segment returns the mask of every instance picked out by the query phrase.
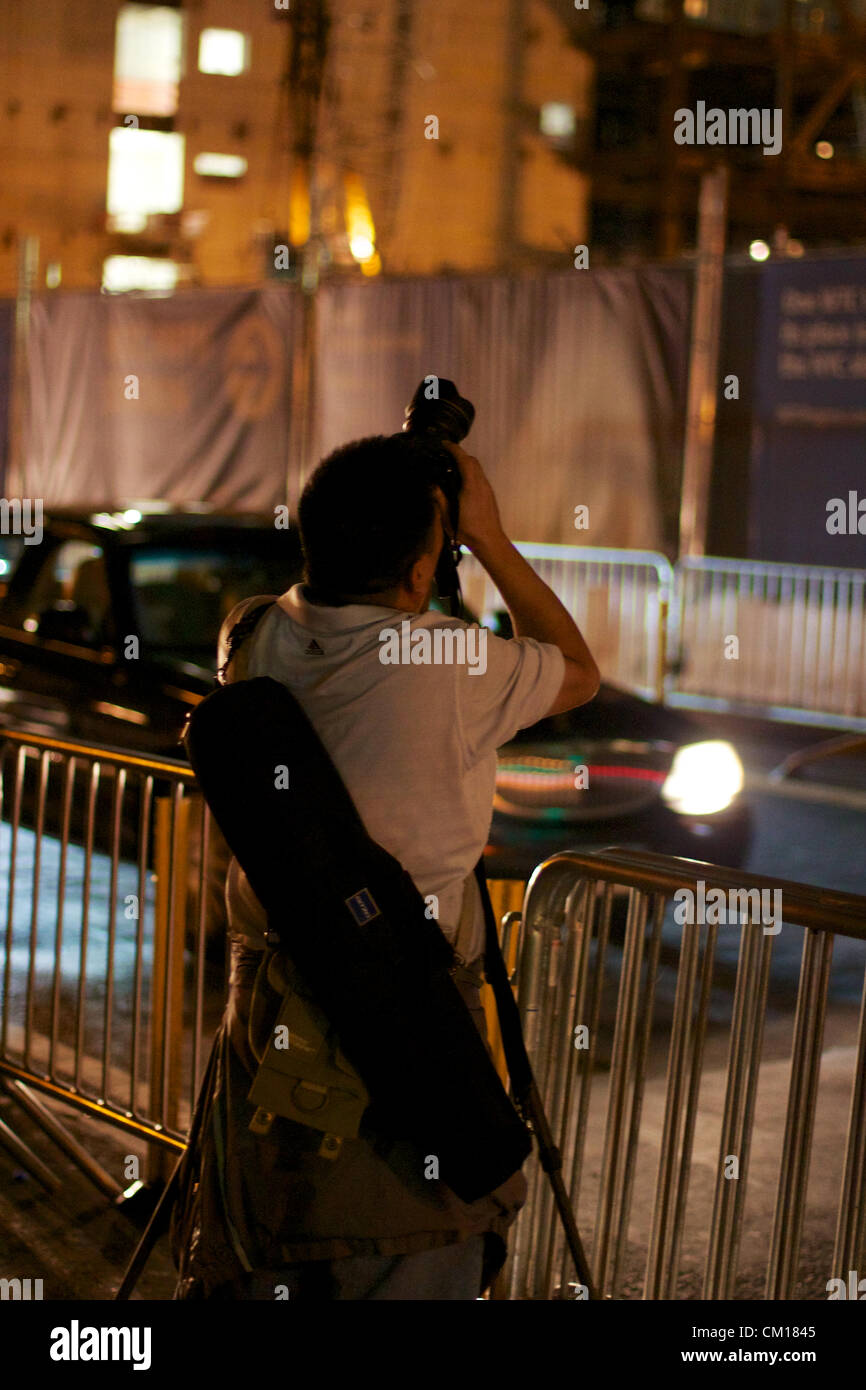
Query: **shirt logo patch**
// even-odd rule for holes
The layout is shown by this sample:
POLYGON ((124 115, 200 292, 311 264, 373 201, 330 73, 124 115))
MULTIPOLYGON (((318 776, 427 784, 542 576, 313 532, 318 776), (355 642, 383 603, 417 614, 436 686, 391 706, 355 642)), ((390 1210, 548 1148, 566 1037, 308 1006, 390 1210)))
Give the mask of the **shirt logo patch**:
POLYGON ((363 925, 380 914, 380 910, 368 889, 364 888, 345 900, 346 904, 358 925, 363 925))
POLYGON ((312 639, 305 649, 306 655, 318 656, 325 655, 324 651, 315 639, 312 639))

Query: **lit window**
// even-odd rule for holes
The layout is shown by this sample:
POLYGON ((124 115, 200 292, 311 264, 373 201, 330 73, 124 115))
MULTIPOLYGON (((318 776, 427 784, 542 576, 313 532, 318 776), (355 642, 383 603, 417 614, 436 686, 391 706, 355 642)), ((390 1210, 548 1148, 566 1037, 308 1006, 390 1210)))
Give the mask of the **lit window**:
POLYGON ((202 153, 194 157, 194 170, 196 174, 209 177, 234 178, 240 177, 247 172, 247 161, 243 156, 215 153, 202 153))
POLYGON ((548 136, 556 138, 567 138, 574 134, 576 127, 575 109, 569 104, 561 102, 549 102, 542 105, 540 109, 539 123, 541 132, 548 136))
POLYGON ((178 276, 178 267, 176 263, 165 259, 127 256, 111 256, 104 261, 102 287, 106 292, 119 293, 133 290, 172 291, 176 287, 178 276))
POLYGON ((118 15, 116 36, 113 107, 115 111, 147 116, 168 116, 177 112, 178 86, 182 73, 183 15, 180 10, 163 6, 123 5, 118 15))
POLYGON ((111 232, 130 234, 135 234, 145 231, 147 224, 147 215, 134 211, 133 213, 122 213, 107 217, 107 230, 111 232))
POLYGON ((201 72, 209 74, 235 76, 243 72, 248 66, 249 42, 247 36, 238 31, 226 29, 209 28, 203 30, 200 35, 198 65, 201 72))
POLYGON ((184 137, 177 133, 152 131, 116 126, 110 133, 107 208, 109 214, 126 218, 180 211, 183 199, 184 157, 184 137))

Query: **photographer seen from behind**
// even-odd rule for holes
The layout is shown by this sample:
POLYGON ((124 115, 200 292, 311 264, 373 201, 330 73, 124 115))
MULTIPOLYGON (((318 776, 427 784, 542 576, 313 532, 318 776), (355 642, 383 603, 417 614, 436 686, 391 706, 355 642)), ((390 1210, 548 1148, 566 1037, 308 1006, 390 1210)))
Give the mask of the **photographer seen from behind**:
MULTIPOLYGON (((269 675, 289 688, 322 741, 370 836, 401 862, 463 963, 453 978, 486 1044, 488 1037, 479 993, 483 980, 484 924, 481 895, 473 872, 490 833, 497 750, 520 729, 593 699, 599 687, 599 671, 573 619, 506 537, 493 492, 478 460, 447 442, 461 476, 458 541, 473 552, 497 586, 509 610, 515 636, 507 640, 429 608, 437 562, 448 538, 449 514, 445 496, 423 467, 414 441, 400 435, 362 439, 338 449, 317 466, 298 504, 306 577, 267 608, 225 666, 227 682, 269 675)), ((491 1284, 505 1261, 507 1232, 526 1199, 527 1183, 520 1168, 490 1194, 466 1203, 437 1176, 428 1156, 408 1141, 387 1138, 365 1119, 356 1138, 345 1138, 335 1159, 321 1156, 321 1132, 280 1117, 264 1135, 249 1129, 256 1107, 248 1097, 273 1014, 263 1026, 255 997, 267 951, 267 916, 234 857, 225 884, 233 957, 229 998, 190 1144, 172 1236, 179 1280, 175 1298, 328 1300, 475 1299, 491 1284)), ((220 632, 219 665, 227 663, 230 635, 259 597, 236 606, 220 632)), ((291 906, 292 845, 285 845, 286 909, 291 906)))

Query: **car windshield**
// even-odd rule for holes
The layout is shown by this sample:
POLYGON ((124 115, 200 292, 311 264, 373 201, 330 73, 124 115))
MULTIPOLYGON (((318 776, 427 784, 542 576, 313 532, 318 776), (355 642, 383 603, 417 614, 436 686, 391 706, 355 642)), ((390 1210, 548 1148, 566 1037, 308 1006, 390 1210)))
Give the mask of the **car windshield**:
POLYGON ((259 594, 281 594, 300 577, 294 551, 287 546, 284 537, 261 537, 252 532, 230 546, 193 549, 179 545, 137 548, 130 559, 130 577, 143 649, 151 655, 181 658, 215 670, 217 637, 223 620, 240 600, 259 594))

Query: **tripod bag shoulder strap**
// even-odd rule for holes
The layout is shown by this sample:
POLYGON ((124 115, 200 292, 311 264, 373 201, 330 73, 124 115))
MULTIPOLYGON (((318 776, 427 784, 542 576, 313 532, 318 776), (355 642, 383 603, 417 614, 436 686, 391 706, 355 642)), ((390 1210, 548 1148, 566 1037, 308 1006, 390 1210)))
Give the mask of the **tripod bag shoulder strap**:
POLYGON ((218 684, 226 684, 226 675, 228 668, 241 646, 252 633, 260 620, 269 609, 278 601, 270 597, 251 606, 247 610, 230 631, 227 642, 226 657, 218 672, 218 684))

